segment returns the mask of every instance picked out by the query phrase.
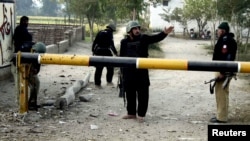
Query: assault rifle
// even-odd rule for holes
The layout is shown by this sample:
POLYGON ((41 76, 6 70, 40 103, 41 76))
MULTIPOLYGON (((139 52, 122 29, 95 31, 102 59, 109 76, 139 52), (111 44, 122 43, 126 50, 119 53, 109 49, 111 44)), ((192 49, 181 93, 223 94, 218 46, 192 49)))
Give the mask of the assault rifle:
POLYGON ((118 80, 117 87, 119 91, 119 97, 124 97, 125 95, 124 82, 122 72, 122 67, 118 73, 118 80))
POLYGON ((205 81, 204 84, 208 84, 209 82, 210 86, 210 94, 213 94, 214 92, 214 88, 216 84, 216 82, 220 81, 224 81, 222 86, 224 90, 226 87, 227 87, 231 79, 234 78, 236 80, 237 80, 236 75, 236 73, 228 72, 224 74, 224 78, 221 79, 217 77, 212 79, 208 81, 205 81))
POLYGON ((125 90, 124 80, 123 77, 123 72, 121 67, 120 70, 118 73, 118 80, 117 87, 119 91, 119 97, 123 98, 124 102, 124 108, 126 105, 125 90))

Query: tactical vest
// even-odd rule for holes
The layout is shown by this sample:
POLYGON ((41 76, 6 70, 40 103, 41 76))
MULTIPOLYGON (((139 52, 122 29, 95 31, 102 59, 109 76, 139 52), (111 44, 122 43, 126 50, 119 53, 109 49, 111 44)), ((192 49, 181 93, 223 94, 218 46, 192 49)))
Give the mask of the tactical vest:
POLYGON ((140 57, 140 45, 141 45, 140 41, 136 41, 134 42, 128 42, 127 45, 127 53, 128 57, 140 57))

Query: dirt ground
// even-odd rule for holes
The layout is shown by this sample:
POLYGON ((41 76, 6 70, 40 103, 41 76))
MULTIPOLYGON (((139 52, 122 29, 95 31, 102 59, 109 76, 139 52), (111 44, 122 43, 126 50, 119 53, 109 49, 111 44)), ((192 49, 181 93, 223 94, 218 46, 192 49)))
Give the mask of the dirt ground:
MULTIPOLYGON (((215 97, 209 93, 209 85, 205 85, 203 81, 208 81, 214 77, 214 72, 208 72, 172 70, 150 70, 150 81, 151 79, 149 106, 147 114, 144 123, 139 123, 135 120, 127 120, 121 119, 126 113, 123 98, 118 97, 117 81, 118 71, 116 67, 113 82, 113 86, 107 85, 105 78, 106 71, 105 68, 102 77, 102 88, 95 88, 93 76, 95 68, 86 66, 48 65, 43 65, 39 74, 41 85, 38 103, 42 104, 46 101, 55 100, 64 94, 65 90, 78 80, 83 80, 87 74, 91 74, 88 85, 77 93, 75 102, 64 110, 58 109, 53 106, 43 106, 38 112, 30 111, 25 115, 19 115, 17 107, 15 103, 14 87, 14 83, 12 78, 0 82, 0 141, 42 141, 46 140, 53 141, 149 141, 207 141, 207 130, 209 123, 209 119, 215 115, 215 97), (78 95, 87 95, 91 96, 90 101, 86 102, 79 101, 78 95)), ((237 80, 232 80, 230 90, 230 107, 229 124, 250 124, 250 112, 249 108, 250 104, 250 89, 249 85, 248 74, 238 74, 237 80)), ((211 61, 211 56, 204 47, 210 41, 200 41, 179 39, 171 37, 168 37, 161 42, 161 46, 167 59, 182 59, 202 61, 211 61)), ((91 55, 91 44, 80 42, 76 42, 65 54, 91 55)), ((124 31, 120 30, 114 37, 116 46, 118 49, 120 40, 124 31)))

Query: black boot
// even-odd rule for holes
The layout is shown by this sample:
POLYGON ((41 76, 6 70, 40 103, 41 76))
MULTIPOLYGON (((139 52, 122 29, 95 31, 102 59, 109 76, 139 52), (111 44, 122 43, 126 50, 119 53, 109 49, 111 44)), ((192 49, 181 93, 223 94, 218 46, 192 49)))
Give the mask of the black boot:
POLYGON ((39 105, 37 105, 37 95, 35 94, 31 94, 29 100, 28 105, 28 109, 32 111, 38 111, 38 108, 42 107, 39 105))
POLYGON ((28 109, 31 111, 38 111, 38 108, 40 108, 40 105, 36 105, 38 104, 35 102, 31 102, 29 103, 28 104, 28 109))

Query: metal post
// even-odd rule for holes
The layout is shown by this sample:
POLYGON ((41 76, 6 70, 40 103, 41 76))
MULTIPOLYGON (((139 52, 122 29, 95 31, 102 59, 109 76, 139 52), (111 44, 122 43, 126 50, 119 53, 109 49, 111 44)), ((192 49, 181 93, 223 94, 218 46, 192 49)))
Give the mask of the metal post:
POLYGON ((26 114, 24 113, 28 112, 28 80, 30 64, 26 63, 21 63, 21 60, 22 52, 19 51, 16 56, 17 73, 18 81, 16 85, 18 85, 18 90, 19 106, 19 113, 22 114, 26 114))
POLYGON ((20 114, 24 114, 24 113, 28 112, 28 78, 29 64, 21 64, 20 68, 18 74, 19 72, 19 78, 20 76, 19 81, 20 79, 19 85, 19 89, 20 89, 19 93, 20 97, 19 101, 20 105, 19 110, 20 114))

